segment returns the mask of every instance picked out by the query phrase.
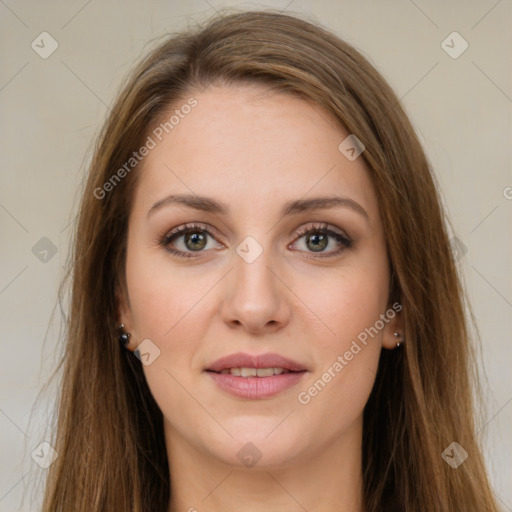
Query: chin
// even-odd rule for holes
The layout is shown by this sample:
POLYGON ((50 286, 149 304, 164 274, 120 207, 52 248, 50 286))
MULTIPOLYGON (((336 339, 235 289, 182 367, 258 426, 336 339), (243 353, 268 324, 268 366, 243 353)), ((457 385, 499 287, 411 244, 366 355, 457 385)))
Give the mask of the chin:
POLYGON ((278 423, 274 422, 272 429, 261 428, 261 424, 256 419, 256 423, 245 422, 246 427, 237 433, 230 431, 234 438, 225 438, 220 442, 215 442, 216 450, 215 456, 227 464, 242 467, 264 469, 270 469, 285 468, 292 464, 293 460, 297 458, 301 451, 300 442, 303 436, 297 435, 285 429, 278 431, 282 427, 275 428, 278 423))

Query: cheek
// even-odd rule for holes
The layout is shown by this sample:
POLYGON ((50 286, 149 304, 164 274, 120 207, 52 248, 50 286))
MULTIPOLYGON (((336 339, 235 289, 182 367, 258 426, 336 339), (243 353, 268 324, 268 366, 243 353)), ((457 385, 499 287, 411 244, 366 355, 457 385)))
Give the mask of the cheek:
MULTIPOLYGON (((138 343, 148 338, 157 348, 158 356, 152 359, 152 363, 142 366, 150 391, 166 418, 172 418, 172 424, 179 425, 183 420, 182 431, 186 432, 190 426, 188 422, 197 423, 204 420, 204 413, 191 398, 194 392, 195 384, 191 370, 194 364, 194 354, 200 352, 204 332, 210 321, 201 305, 200 299, 212 285, 198 286, 196 280, 190 273, 159 262, 157 258, 151 258, 142 250, 138 252, 133 248, 127 260, 127 283, 129 292, 133 326, 138 343), (177 414, 177 411, 188 411, 185 415, 177 414)), ((196 278, 204 283, 208 276, 196 278)))
POLYGON ((303 295, 308 289, 308 304, 322 321, 324 327, 319 341, 322 348, 328 353, 344 351, 359 334, 375 324, 385 310, 388 297, 388 283, 387 276, 377 261, 372 265, 351 266, 323 276, 317 275, 304 282, 303 295))
POLYGON ((322 336, 315 336, 311 332, 309 338, 315 341, 314 347, 316 363, 314 373, 306 384, 301 389, 302 395, 298 397, 299 403, 305 406, 306 413, 322 419, 327 413, 332 419, 336 418, 332 425, 333 429, 339 428, 340 424, 350 423, 362 412, 372 388, 377 371, 381 348, 383 323, 379 320, 386 311, 388 282, 384 262, 374 261, 372 265, 347 268, 337 274, 337 278, 321 281, 316 280, 315 293, 310 297, 315 309, 327 329, 322 329, 322 336))
POLYGON ((197 354, 201 354, 201 347, 212 321, 212 312, 216 308, 208 308, 208 297, 204 297, 219 279, 212 273, 177 268, 169 264, 165 257, 153 257, 145 247, 137 250, 134 246, 127 259, 127 278, 133 326, 137 343, 149 339, 156 347, 155 351, 158 355, 150 365, 144 365, 143 368, 149 387, 161 409, 172 415, 172 411, 191 407, 190 396, 184 390, 193 390, 195 385, 194 379, 199 372, 197 354))
POLYGON ((165 257, 152 257, 146 248, 133 247, 127 258, 126 271, 133 325, 138 338, 147 338, 154 339, 156 343, 166 344, 175 337, 175 333, 185 324, 190 321, 190 315, 197 316, 201 314, 200 300, 209 288, 208 275, 196 276, 188 270, 173 267, 167 263, 165 257))

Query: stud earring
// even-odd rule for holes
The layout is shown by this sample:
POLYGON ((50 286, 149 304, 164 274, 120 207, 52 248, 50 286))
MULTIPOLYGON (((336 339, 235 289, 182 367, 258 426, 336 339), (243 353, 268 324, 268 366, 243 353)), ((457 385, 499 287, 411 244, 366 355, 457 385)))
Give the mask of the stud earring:
POLYGON ((119 336, 119 342, 122 347, 125 348, 129 342, 130 334, 125 332, 124 329, 124 324, 120 324, 118 327, 118 331, 120 331, 119 336))
POLYGON ((400 334, 401 333, 395 332, 394 331, 394 335, 397 340, 396 348, 400 347, 401 343, 403 340, 400 334))

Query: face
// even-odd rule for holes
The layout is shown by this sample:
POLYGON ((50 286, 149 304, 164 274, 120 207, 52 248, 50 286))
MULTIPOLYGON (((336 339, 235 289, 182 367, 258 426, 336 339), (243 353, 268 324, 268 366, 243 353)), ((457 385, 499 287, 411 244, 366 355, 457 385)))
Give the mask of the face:
POLYGON ((373 385, 381 349, 397 345, 392 332, 399 329, 399 317, 388 302, 389 268, 377 199, 362 157, 350 160, 337 148, 349 134, 340 130, 326 112, 300 98, 249 86, 215 86, 193 95, 198 103, 161 139, 145 158, 134 198, 129 223, 126 269, 127 292, 120 302, 119 316, 131 336, 130 350, 141 344, 147 383, 164 416, 166 436, 175 445, 186 445, 213 459, 241 466, 245 449, 261 455, 258 465, 284 466, 309 459, 316 453, 355 444, 360 438, 363 409, 373 385), (210 371, 218 359, 241 352, 249 358, 225 363, 230 367, 286 367, 286 362, 256 357, 274 354, 299 364, 303 371, 248 377, 210 371), (310 199, 341 197, 339 202, 310 203, 310 199), (172 201, 170 196, 189 195, 194 202, 172 201))

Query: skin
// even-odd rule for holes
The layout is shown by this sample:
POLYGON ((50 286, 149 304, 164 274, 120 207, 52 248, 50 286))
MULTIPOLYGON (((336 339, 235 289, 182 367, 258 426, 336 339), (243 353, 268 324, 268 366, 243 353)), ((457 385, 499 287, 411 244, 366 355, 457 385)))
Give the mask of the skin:
POLYGON ((161 352, 144 370, 150 390, 163 413, 172 490, 168 511, 302 511, 363 511, 361 457, 362 414, 374 382, 381 348, 395 348, 394 330, 403 333, 400 314, 395 315, 309 403, 301 404, 296 396, 318 380, 365 328, 371 327, 390 306, 388 295, 390 275, 383 230, 374 189, 362 157, 350 162, 337 148, 347 135, 322 108, 290 95, 269 92, 259 86, 216 86, 193 95, 199 104, 145 157, 129 220, 125 294, 119 300, 119 318, 131 336, 129 350, 148 338, 161 352), (216 386, 205 368, 220 357, 236 352, 259 354, 273 351, 302 363, 309 369, 298 385, 270 398, 251 400, 231 396, 216 386), (186 245, 183 233, 172 245, 197 257, 183 259, 168 253, 159 241, 174 228, 191 222, 204 223, 213 230, 204 248, 194 252, 194 241, 186 245), (364 207, 369 219, 349 207, 333 207, 280 217, 280 210, 287 201, 335 194, 349 197, 364 207), (147 216, 153 204, 170 194, 208 195, 229 205, 227 215, 199 211, 177 203, 161 207, 147 216), (332 237, 320 253, 305 235, 297 236, 298 228, 323 223, 353 239, 353 246, 333 255, 342 245, 332 237), (250 234, 264 250, 251 264, 237 254, 236 247, 250 234), (250 441, 262 455, 252 468, 243 464, 236 454, 250 441))

